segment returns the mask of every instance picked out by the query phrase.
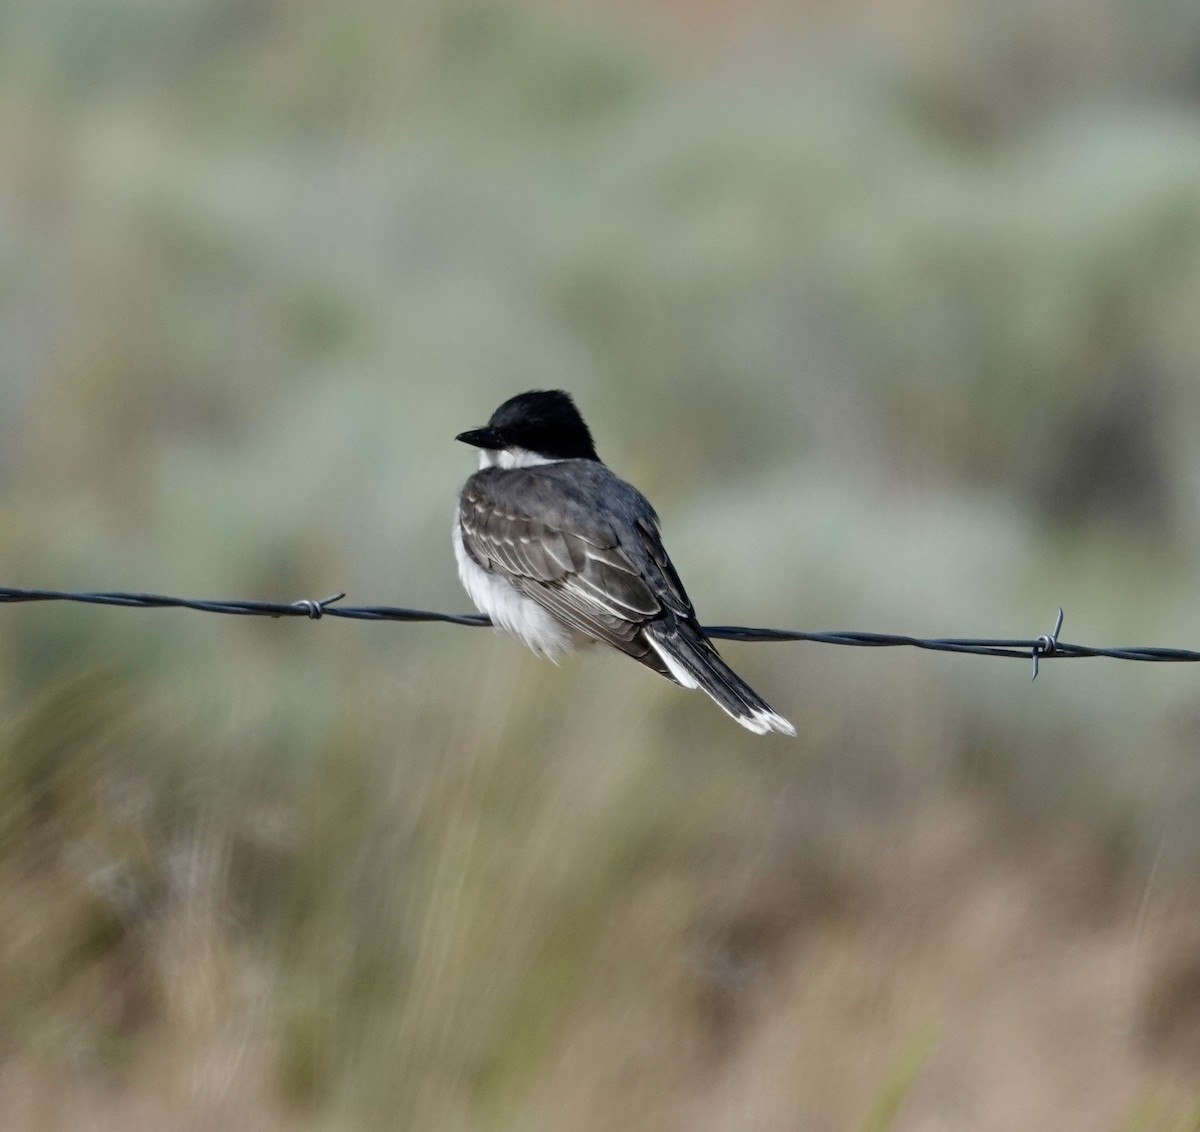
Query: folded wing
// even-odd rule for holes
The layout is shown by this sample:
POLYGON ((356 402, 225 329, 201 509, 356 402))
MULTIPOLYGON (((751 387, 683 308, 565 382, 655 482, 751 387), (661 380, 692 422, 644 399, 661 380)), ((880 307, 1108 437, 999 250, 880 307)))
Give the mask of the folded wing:
POLYGON ((647 625, 671 615, 694 619, 693 611, 660 541, 652 509, 639 494, 601 465, 577 468, 571 482, 560 480, 556 465, 526 469, 487 469, 470 478, 460 499, 460 519, 464 548, 483 569, 503 575, 511 584, 566 625, 589 638, 613 646, 664 675, 675 679, 642 633, 647 625))

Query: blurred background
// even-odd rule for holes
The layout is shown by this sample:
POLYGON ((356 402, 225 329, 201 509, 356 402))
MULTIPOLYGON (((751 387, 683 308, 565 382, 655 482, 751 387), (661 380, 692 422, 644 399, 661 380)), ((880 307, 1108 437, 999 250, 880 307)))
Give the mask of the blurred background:
MULTIPOLYGON (((41 0, 0 2, 0 581, 7 585, 290 600, 347 590, 351 601, 465 610, 447 537, 455 496, 475 457, 451 438, 523 388, 564 387, 575 393, 607 462, 651 496, 705 622, 1031 638, 1067 609, 1064 640, 1200 648, 1200 8, 1184 0, 648 0, 41 0)), ((798 741, 750 736, 699 697, 603 654, 551 666, 489 632, 444 626, 290 621, 52 605, 3 608, 0 653, 0 1107, 12 1129, 695 1130, 1196 1129, 1200 1120, 1200 703, 1194 669, 1100 660, 1029 665, 982 658, 792 644, 726 644, 724 654, 801 732, 798 741)))

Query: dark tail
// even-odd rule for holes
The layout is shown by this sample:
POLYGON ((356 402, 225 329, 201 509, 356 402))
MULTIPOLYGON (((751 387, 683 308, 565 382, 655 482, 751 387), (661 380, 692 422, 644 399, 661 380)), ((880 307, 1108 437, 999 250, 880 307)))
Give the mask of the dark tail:
POLYGON ((719 707, 745 728, 757 734, 775 731, 794 737, 797 732, 792 724, 773 710, 756 692, 730 669, 710 642, 695 628, 685 623, 663 620, 647 625, 644 635, 675 681, 687 688, 699 687, 715 701, 719 707))

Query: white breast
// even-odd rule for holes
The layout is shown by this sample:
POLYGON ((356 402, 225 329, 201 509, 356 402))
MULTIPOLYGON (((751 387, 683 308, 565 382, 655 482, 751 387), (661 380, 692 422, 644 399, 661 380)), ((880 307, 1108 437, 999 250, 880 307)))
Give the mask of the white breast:
POLYGON ((533 601, 518 591, 501 576, 484 570, 468 554, 463 543, 457 511, 453 528, 453 544, 460 580, 477 608, 491 618, 495 626, 515 636, 536 652, 554 661, 574 647, 574 634, 533 601))

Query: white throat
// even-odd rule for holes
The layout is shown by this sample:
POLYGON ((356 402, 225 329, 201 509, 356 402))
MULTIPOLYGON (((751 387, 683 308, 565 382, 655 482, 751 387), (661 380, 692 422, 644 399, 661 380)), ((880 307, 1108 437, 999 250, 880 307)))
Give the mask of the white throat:
POLYGON ((522 468, 550 464, 559 461, 538 454, 524 448, 515 446, 498 450, 490 449, 480 449, 479 470, 494 467, 505 469, 522 468))

